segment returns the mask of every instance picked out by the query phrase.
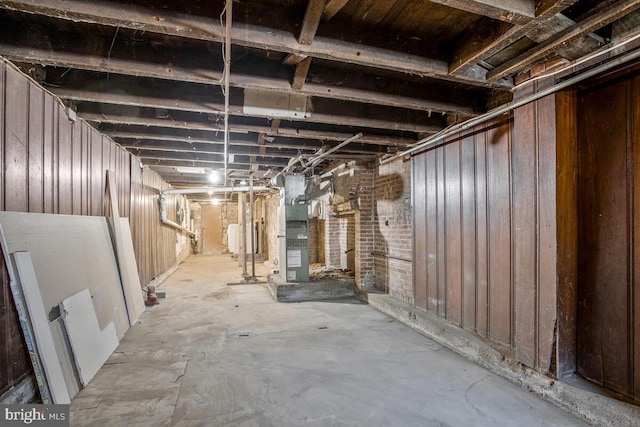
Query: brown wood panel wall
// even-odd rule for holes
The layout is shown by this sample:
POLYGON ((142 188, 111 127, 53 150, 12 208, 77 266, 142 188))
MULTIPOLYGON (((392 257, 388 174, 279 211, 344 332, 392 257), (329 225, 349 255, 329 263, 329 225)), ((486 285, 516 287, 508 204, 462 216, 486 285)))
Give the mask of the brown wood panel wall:
MULTIPOLYGON (((169 187, 157 174, 147 169, 141 170, 138 160, 112 141, 82 121, 69 122, 64 107, 55 98, 0 58, 0 164, 2 168, 0 175, 0 210, 27 212, 82 215, 103 215, 105 210, 104 202, 106 171, 112 170, 116 179, 120 216, 130 216, 135 249, 141 280, 144 285, 176 264, 176 234, 174 230, 161 224, 159 218, 158 191, 169 187)), ((31 373, 9 286, 6 266, 0 260, 0 343, 0 395, 31 373)), ((175 219, 175 209, 168 208, 169 217, 175 219)), ((175 206, 175 198, 169 198, 169 206, 175 206)))
MULTIPOLYGON (((168 184, 156 173, 147 168, 141 169, 137 160, 134 156, 130 171, 131 181, 131 197, 132 209, 130 219, 133 239, 141 282, 147 284, 176 264, 176 233, 172 228, 165 226, 160 222, 159 191, 169 188, 168 184)), ((176 221, 176 196, 167 196, 167 216, 171 221, 176 221)))
POLYGON ((497 343, 515 348, 517 360, 542 372, 548 372, 551 366, 556 322, 557 241, 556 188, 556 96, 550 96, 516 110, 512 118, 480 126, 449 140, 446 144, 415 157, 413 161, 414 221, 415 241, 425 240, 425 249, 416 243, 414 254, 416 306, 434 312, 455 324, 497 343))
POLYGON ((513 345, 513 322, 512 255, 510 153, 512 120, 508 119, 476 128, 470 133, 453 138, 444 145, 414 157, 412 171, 414 211, 413 220, 415 242, 424 241, 424 246, 417 244, 414 251, 414 286, 416 306, 434 312, 455 324, 505 345, 513 345))
POLYGON ((576 364, 579 373, 590 380, 640 402, 640 258, 638 248, 640 244, 640 175, 638 168, 640 155, 640 68, 637 64, 624 70, 604 77, 580 89, 577 100, 578 120, 578 142, 577 289, 576 364))
MULTIPOLYGON (((556 318, 557 272, 556 173, 556 96, 550 96, 517 109, 514 114, 513 175, 514 264, 515 314, 515 339, 516 357, 518 361, 545 373, 550 370, 556 318)), ((528 88, 532 92, 537 88, 533 85, 528 88)))

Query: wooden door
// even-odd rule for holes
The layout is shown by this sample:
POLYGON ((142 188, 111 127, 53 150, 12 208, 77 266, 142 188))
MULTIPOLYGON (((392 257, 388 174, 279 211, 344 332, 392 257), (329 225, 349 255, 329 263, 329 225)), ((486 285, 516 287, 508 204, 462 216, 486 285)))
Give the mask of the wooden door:
POLYGON ((203 254, 221 254, 223 251, 222 236, 222 213, 220 205, 203 204, 201 212, 202 218, 202 227, 203 249, 203 254))
POLYGON ((637 76, 626 74, 581 91, 579 95, 578 118, 579 135, 578 142, 578 305, 576 362, 578 372, 587 379, 636 400, 640 400, 640 274, 640 145, 637 129, 640 124, 640 80, 637 76))

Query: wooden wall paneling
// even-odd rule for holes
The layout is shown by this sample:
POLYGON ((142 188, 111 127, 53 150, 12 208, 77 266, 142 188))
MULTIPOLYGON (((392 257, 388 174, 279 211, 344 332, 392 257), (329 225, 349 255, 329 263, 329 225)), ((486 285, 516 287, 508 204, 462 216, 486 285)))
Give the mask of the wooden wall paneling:
POLYGON ((640 130, 636 127, 640 120, 640 104, 637 99, 640 99, 640 76, 636 75, 631 83, 631 99, 630 106, 631 110, 630 119, 633 124, 633 132, 630 143, 633 148, 634 180, 633 181, 633 218, 634 232, 632 237, 633 241, 632 278, 632 284, 629 296, 631 300, 629 309, 632 314, 631 327, 630 361, 633 367, 632 371, 631 386, 631 390, 636 401, 640 401, 640 249, 640 234, 637 230, 640 226, 640 174, 640 130))
POLYGON ((91 196, 91 215, 98 216, 103 214, 103 207, 102 202, 104 195, 104 180, 106 175, 103 172, 103 152, 102 135, 95 131, 91 131, 90 150, 91 196))
MULTIPOLYGON (((4 166, 4 155, 5 137, 6 129, 4 125, 6 121, 5 113, 6 109, 6 77, 7 73, 6 71, 7 67, 5 61, 0 61, 0 138, 0 161, 0 166, 4 166)), ((0 173, 0 210, 5 210, 4 201, 5 195, 4 191, 5 183, 4 173, 0 173)))
POLYGON ((627 393, 627 365, 629 361, 626 344, 629 336, 629 327, 627 314, 628 302, 628 254, 629 244, 628 213, 627 124, 628 115, 626 111, 628 99, 627 82, 622 81, 593 90, 580 96, 579 147, 579 214, 578 321, 577 352, 578 372, 589 379, 624 394, 627 393))
POLYGON ((119 179, 120 187, 120 209, 122 217, 129 217, 130 213, 130 178, 131 180, 130 171, 130 154, 118 146, 120 161, 120 168, 121 178, 119 179))
POLYGON ((426 229, 427 271, 427 309, 437 313, 439 304, 438 293, 438 271, 440 260, 440 255, 438 251, 438 231, 437 214, 438 210, 437 191, 437 153, 434 149, 424 154, 425 162, 425 178, 426 182, 425 195, 425 216, 423 220, 426 224, 426 229))
POLYGON ((83 215, 90 215, 90 176, 90 149, 91 135, 90 128, 86 122, 81 123, 82 134, 81 157, 82 161, 81 174, 81 183, 82 203, 81 210, 83 215))
POLYGON ((13 298, 9 285, 9 277, 6 265, 3 258, 0 262, 2 286, 2 299, 0 319, 0 337, 2 337, 5 346, 0 357, 1 364, 0 365, 0 394, 4 393, 8 389, 20 383, 31 371, 31 364, 24 342, 23 336, 13 298))
POLYGON ((83 198, 82 191, 82 127, 81 122, 76 122, 74 123, 70 123, 71 135, 71 167, 72 187, 72 213, 75 215, 82 215, 82 200, 83 198))
POLYGON ((44 96, 43 123, 43 165, 42 169, 43 205, 43 213, 55 213, 54 189, 55 185, 54 172, 55 163, 54 159, 55 147, 54 118, 55 102, 53 98, 49 96, 44 96))
POLYGON ((436 206, 437 244, 436 248, 437 270, 437 313, 446 318, 447 293, 446 286, 447 281, 446 272, 446 234, 445 189, 444 152, 441 148, 434 151, 436 155, 435 161, 436 179, 436 206))
POLYGON ((577 122, 577 96, 575 90, 567 90, 556 94, 557 144, 556 148, 557 164, 557 249, 558 300, 557 304, 558 316, 556 373, 559 379, 575 374, 576 369, 576 334, 577 312, 577 287, 578 223, 577 178, 578 163, 577 122))
MULTIPOLYGON (((3 259, 0 264, 0 342, 10 342, 8 324, 9 326, 9 283, 6 271, 6 267, 3 259)), ((0 352, 0 395, 11 387, 9 376, 10 362, 10 346, 6 345, 0 352)), ((5 78, 6 63, 0 60, 0 148, 4 148, 5 118, 4 114, 5 108, 5 88, 6 90, 5 78)), ((4 209, 4 174, 0 173, 0 209, 4 209)), ((4 165, 4 149, 0 149, 0 165, 4 165)))
POLYGON ((12 379, 10 373, 12 361, 12 352, 14 351, 11 347, 10 325, 11 319, 11 313, 16 310, 10 306, 10 300, 11 296, 9 286, 9 280, 4 261, 4 257, 0 257, 0 266, 2 269, 0 273, 0 341, 7 344, 1 348, 0 355, 0 395, 7 390, 13 385, 12 379))
POLYGON ((101 209, 101 215, 105 214, 109 211, 106 211, 107 207, 105 203, 106 177, 106 171, 111 169, 111 153, 112 147, 111 142, 105 135, 100 135, 100 144, 102 148, 102 163, 100 172, 101 174, 101 185, 100 189, 101 199, 100 199, 102 204, 101 209))
POLYGON ((549 372, 551 366, 557 316, 557 250, 556 167, 557 163, 556 152, 556 121, 555 94, 537 101, 538 151, 538 220, 537 224, 538 232, 537 275, 538 279, 537 290, 537 362, 536 370, 545 373, 549 372))
POLYGON ((58 111, 58 163, 58 172, 57 176, 58 180, 57 186, 58 190, 58 213, 63 214, 73 214, 72 200, 73 202, 72 191, 72 137, 73 135, 70 123, 64 109, 60 104, 55 107, 58 111))
POLYGON ((488 233, 489 241, 489 334, 492 340, 508 345, 512 345, 512 278, 511 227, 510 196, 511 192, 510 167, 510 142, 511 130, 510 121, 503 121, 487 128, 487 168, 488 178, 487 182, 488 190, 489 229, 488 233))
POLYGON ((61 113, 61 106, 56 100, 52 99, 52 118, 51 141, 52 181, 51 180, 52 188, 52 213, 61 213, 59 200, 60 186, 59 171, 60 167, 59 154, 60 139, 59 130, 59 117, 61 113))
POLYGON ((462 239, 462 324, 465 329, 476 331, 476 312, 478 283, 476 279, 476 254, 477 250, 476 241, 477 232, 476 225, 476 185, 475 152, 474 135, 468 135, 461 142, 461 167, 462 227, 461 231, 462 239))
MULTIPOLYGON (((633 367, 631 381, 632 387, 631 391, 636 401, 640 401, 640 249, 640 209, 635 208, 633 211, 633 245, 634 249, 632 263, 632 286, 630 290, 630 299, 631 327, 632 333, 630 337, 631 342, 630 347, 630 361, 633 367)), ((630 119, 633 124, 630 144, 633 148, 633 160, 634 176, 632 200, 633 206, 640 206, 640 131, 635 124, 640 124, 640 76, 636 75, 631 83, 631 90, 632 110, 630 119)))
POLYGON ((6 100, 8 104, 5 112, 4 168, 5 190, 4 208, 7 210, 25 212, 28 208, 27 180, 26 169, 28 154, 28 133, 29 83, 15 72, 8 72, 6 76, 6 100))
POLYGON ((460 141, 445 144, 443 151, 444 157, 444 204, 445 226, 444 230, 445 236, 445 247, 446 305, 446 316, 449 321, 457 325, 461 325, 462 315, 462 264, 461 199, 460 152, 460 141))
POLYGON ((515 313, 515 336, 516 360, 530 367, 537 367, 537 285, 537 237, 538 201, 537 192, 538 170, 537 166, 538 108, 537 103, 530 103, 514 111, 513 178, 514 261, 515 313))
POLYGON ((413 249, 414 253, 413 258, 413 266, 414 300, 415 306, 427 310, 427 265, 429 258, 427 250, 426 213, 426 181, 425 177, 426 159, 425 155, 413 157, 412 162, 413 177, 412 182, 413 212, 413 249))
POLYGON ((487 180, 488 178, 486 160, 487 146, 485 132, 480 132, 481 128, 476 130, 474 137, 475 153, 475 180, 476 242, 476 325, 475 329, 477 334, 488 337, 489 291, 489 268, 488 225, 487 180))
POLYGON ((44 94, 43 90, 34 85, 30 85, 29 106, 29 117, 28 122, 29 126, 28 137, 28 160, 27 164, 28 172, 28 180, 27 184, 28 194, 28 212, 44 212, 44 188, 43 181, 44 163, 43 159, 44 151, 44 94))

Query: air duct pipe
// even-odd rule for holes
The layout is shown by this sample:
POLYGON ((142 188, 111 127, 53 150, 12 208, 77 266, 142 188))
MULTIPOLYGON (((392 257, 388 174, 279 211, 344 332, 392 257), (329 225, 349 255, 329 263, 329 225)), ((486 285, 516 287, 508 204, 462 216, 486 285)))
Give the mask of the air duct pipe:
POLYGON ((160 210, 161 222, 166 225, 170 226, 186 233, 191 237, 195 237, 195 233, 187 228, 177 223, 172 221, 167 218, 166 198, 164 194, 165 193, 161 193, 159 198, 160 206, 160 210))
MULTIPOLYGON (((237 186, 235 187, 205 187, 195 188, 177 189, 173 189, 161 191, 161 195, 174 194, 197 194, 220 193, 247 192, 251 191, 249 186, 237 186)), ((273 191, 273 189, 269 187, 265 186, 254 186, 253 189, 255 191, 273 191)))
MULTIPOLYGON (((187 228, 177 223, 172 221, 167 218, 166 195, 171 194, 202 194, 217 193, 240 192, 246 192, 250 191, 250 186, 243 186, 241 187, 214 187, 206 188, 208 187, 185 189, 173 189, 161 191, 159 197, 161 222, 164 224, 189 234, 191 237, 195 237, 195 233, 187 228)), ((253 187, 253 191, 265 191, 274 190, 269 187, 263 186, 253 187)))

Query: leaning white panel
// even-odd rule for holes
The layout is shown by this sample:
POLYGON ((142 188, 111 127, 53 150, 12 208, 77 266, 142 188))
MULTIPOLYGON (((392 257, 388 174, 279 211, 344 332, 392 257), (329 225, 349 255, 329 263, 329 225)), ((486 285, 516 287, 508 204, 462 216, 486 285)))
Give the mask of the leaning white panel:
POLYGON ((64 300, 60 305, 61 316, 65 325, 79 375, 81 383, 86 386, 117 347, 118 341, 113 323, 109 323, 104 329, 100 330, 89 290, 86 289, 64 300))
POLYGON ((9 253, 20 251, 30 251, 44 306, 47 313, 65 299, 87 288, 94 298, 99 323, 103 329, 109 323, 114 323, 119 340, 123 337, 130 324, 128 316, 108 225, 105 217, 61 215, 9 212, 0 212, 0 222, 3 228, 9 253))
POLYGON ((53 403, 58 404, 70 404, 70 398, 59 357, 56 351, 54 340, 49 325, 48 317, 45 311, 37 281, 31 257, 29 252, 16 252, 11 255, 17 274, 34 332, 37 349, 42 362, 53 403))
POLYGON ((145 310, 144 300, 142 293, 142 289, 137 266, 132 238, 129 222, 127 218, 118 218, 117 225, 119 227, 118 240, 116 244, 117 248, 121 280, 126 303, 129 320, 131 327, 135 324, 139 317, 145 310))

